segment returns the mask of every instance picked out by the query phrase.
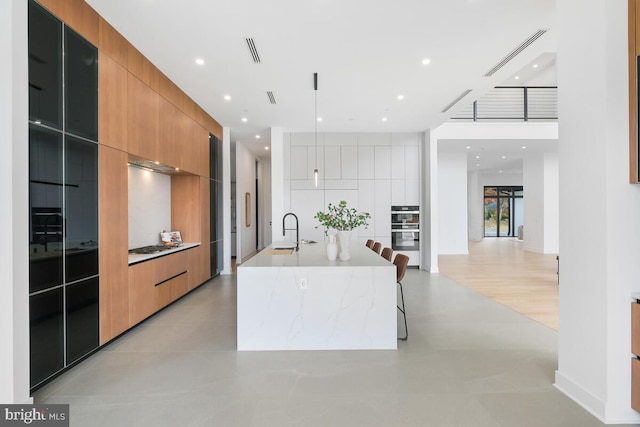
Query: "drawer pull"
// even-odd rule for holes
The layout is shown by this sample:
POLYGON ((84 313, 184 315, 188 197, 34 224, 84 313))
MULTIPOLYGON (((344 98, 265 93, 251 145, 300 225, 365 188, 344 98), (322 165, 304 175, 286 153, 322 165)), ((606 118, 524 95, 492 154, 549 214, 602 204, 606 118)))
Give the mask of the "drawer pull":
POLYGON ((182 272, 175 275, 160 282, 154 285, 154 286, 158 286, 163 284, 178 277, 187 273, 188 271, 186 270, 182 272))

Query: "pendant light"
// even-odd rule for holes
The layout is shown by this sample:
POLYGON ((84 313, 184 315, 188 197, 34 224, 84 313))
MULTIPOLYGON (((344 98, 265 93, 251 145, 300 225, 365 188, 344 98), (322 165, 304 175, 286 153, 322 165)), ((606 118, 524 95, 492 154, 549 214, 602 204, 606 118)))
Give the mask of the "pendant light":
POLYGON ((317 100, 318 78, 318 73, 314 73, 314 110, 315 115, 314 120, 314 126, 315 132, 314 130, 315 152, 315 162, 314 177, 315 187, 318 187, 318 179, 317 156, 318 155, 317 148, 317 124, 318 120, 317 115, 317 100))

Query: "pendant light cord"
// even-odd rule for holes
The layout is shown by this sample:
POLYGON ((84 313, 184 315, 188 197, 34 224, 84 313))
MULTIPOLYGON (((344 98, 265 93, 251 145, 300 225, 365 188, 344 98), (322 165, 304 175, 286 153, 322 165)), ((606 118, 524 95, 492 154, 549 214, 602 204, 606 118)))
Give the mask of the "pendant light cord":
POLYGON ((315 162, 314 177, 315 187, 319 186, 318 185, 318 174, 317 159, 318 155, 317 146, 317 125, 318 121, 317 112, 317 96, 318 78, 318 74, 314 72, 314 111, 315 115, 314 120, 314 135, 315 157, 315 162))
POLYGON ((314 126, 315 132, 314 130, 315 142, 315 168, 317 172, 317 124, 318 120, 317 115, 317 99, 318 77, 318 73, 314 73, 314 106, 315 112, 314 110, 315 115, 314 120, 314 126))

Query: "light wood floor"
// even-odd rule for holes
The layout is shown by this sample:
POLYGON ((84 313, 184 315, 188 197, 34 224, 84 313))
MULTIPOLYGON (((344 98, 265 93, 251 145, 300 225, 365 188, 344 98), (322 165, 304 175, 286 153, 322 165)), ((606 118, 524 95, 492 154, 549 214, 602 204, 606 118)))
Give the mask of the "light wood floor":
POLYGON ((558 330, 558 283, 556 255, 541 254, 523 250, 523 242, 510 238, 487 238, 479 242, 469 242, 469 255, 439 255, 440 273, 482 294, 553 329, 558 330))

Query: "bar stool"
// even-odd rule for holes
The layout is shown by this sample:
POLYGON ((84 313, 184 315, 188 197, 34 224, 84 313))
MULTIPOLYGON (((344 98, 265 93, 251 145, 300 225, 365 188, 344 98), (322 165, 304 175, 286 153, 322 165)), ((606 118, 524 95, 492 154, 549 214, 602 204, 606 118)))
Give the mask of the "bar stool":
POLYGON ((381 256, 390 262, 392 261, 393 250, 391 249, 392 248, 386 247, 382 249, 381 256))
POLYGON ((371 249, 373 249, 374 243, 375 243, 374 240, 370 239, 368 239, 366 243, 366 246, 371 249))
POLYGON ((401 340, 406 341, 408 337, 408 332, 406 316, 404 300, 403 293, 403 289, 401 281, 404 277, 409 260, 409 257, 406 255, 398 253, 395 257, 392 264, 395 264, 397 269, 397 283, 400 288, 402 307, 397 306, 398 310, 402 313, 404 317, 405 331, 405 336, 397 339, 401 340))
POLYGON ((382 247, 382 244, 379 242, 375 242, 372 248, 372 249, 375 253, 379 255, 381 251, 382 247))

